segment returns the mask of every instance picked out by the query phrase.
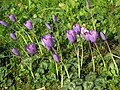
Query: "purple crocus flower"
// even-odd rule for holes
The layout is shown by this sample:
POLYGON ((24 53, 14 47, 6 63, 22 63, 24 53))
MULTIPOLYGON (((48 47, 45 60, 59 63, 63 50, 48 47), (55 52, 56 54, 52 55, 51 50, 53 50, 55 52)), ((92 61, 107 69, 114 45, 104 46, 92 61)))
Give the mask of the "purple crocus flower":
POLYGON ((46 22, 45 23, 46 27, 51 30, 51 26, 46 22))
POLYGON ((54 15, 52 15, 52 18, 55 23, 57 20, 56 16, 54 15))
POLYGON ((9 25, 7 23, 1 20, 0 19, 0 24, 7 27, 9 25))
POLYGON ((89 40, 93 43, 95 43, 97 39, 98 35, 97 31, 93 30, 90 30, 89 33, 89 40))
POLYGON ((85 27, 82 27, 81 30, 81 35, 83 36, 84 33, 89 32, 85 27))
POLYGON ((45 34, 45 35, 41 37, 42 44, 49 50, 52 48, 53 44, 53 40, 51 34, 45 34))
POLYGON ((14 54, 19 56, 20 54, 16 48, 12 48, 13 55, 14 54))
POLYGON ((73 30, 77 33, 75 34, 80 34, 81 29, 80 24, 76 23, 73 24, 73 30))
POLYGON ((12 31, 10 34, 10 37, 14 40, 16 40, 16 36, 12 31))
POLYGON ((36 51, 36 45, 35 47, 34 43, 31 43, 25 46, 25 50, 31 54, 34 54, 36 51))
POLYGON ((87 32, 84 32, 83 36, 85 39, 85 40, 89 41, 90 40, 89 37, 89 31, 85 31, 87 32))
POLYGON ((100 37, 101 35, 102 40, 106 40, 106 37, 104 33, 102 32, 100 32, 100 37))
POLYGON ((86 0, 86 4, 88 8, 90 8, 90 4, 89 4, 88 0, 86 0))
POLYGON ((16 20, 15 16, 13 14, 9 14, 8 16, 11 21, 15 22, 16 20))
POLYGON ((76 39, 76 34, 74 30, 67 30, 65 31, 66 35, 66 36, 71 43, 74 43, 76 39))
POLYGON ((31 20, 27 20, 26 22, 25 20, 24 26, 28 28, 30 31, 32 28, 32 24, 31 20))
POLYGON ((55 61, 59 63, 60 62, 59 57, 56 53, 53 53, 53 57, 55 61))

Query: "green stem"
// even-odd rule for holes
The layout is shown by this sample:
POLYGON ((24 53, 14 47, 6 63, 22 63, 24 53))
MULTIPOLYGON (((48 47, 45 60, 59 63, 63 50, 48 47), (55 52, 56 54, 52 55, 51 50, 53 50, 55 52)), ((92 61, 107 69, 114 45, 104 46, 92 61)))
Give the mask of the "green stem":
POLYGON ((95 63, 93 58, 93 54, 91 46, 91 43, 89 41, 89 46, 92 58, 93 68, 93 72, 95 72, 95 63))
POLYGON ((92 12, 91 8, 90 10, 90 14, 92 19, 94 30, 96 30, 95 24, 92 12))
POLYGON ((62 66, 61 67, 61 89, 63 86, 63 77, 62 66))
POLYGON ((103 62, 105 70, 106 68, 107 70, 106 65, 104 59, 101 54, 96 43, 94 43, 99 54, 103 62))
POLYGON ((114 58, 110 48, 108 42, 106 40, 105 42, 107 45, 109 51, 112 59, 117 71, 117 74, 119 74, 118 66, 117 65, 114 58))
POLYGON ((80 78, 80 66, 79 53, 79 48, 77 51, 74 43, 73 45, 75 49, 75 52, 77 56, 78 64, 78 78, 80 78))
POLYGON ((57 78, 58 76, 58 63, 55 62, 56 68, 57 78))
POLYGON ((27 42, 23 35, 18 31, 17 32, 23 39, 25 43, 26 45, 27 43, 27 42))
POLYGON ((81 47, 82 51, 81 60, 81 67, 82 69, 83 59, 83 43, 81 41, 81 47))
POLYGON ((33 31, 31 31, 33 35, 34 36, 39 48, 41 55, 43 55, 41 46, 40 45, 36 36, 33 31))

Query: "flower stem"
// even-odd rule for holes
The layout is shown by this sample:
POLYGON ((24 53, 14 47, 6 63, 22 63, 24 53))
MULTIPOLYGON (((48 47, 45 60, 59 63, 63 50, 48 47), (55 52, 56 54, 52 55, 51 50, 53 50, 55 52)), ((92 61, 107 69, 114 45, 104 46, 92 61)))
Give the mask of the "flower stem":
POLYGON ((32 30, 33 37, 34 36, 37 43, 38 44, 41 55, 43 55, 41 46, 40 45, 36 36, 32 30))
POLYGON ((82 70, 83 58, 83 43, 81 41, 81 47, 82 51, 81 60, 81 68, 82 70))
POLYGON ((107 45, 109 51, 112 59, 117 71, 117 74, 119 74, 118 66, 117 65, 114 58, 110 48, 108 42, 106 40, 105 42, 107 45))
POLYGON ((78 78, 80 78, 80 66, 79 53, 79 48, 77 51, 74 43, 73 45, 75 49, 75 52, 77 56, 78 64, 78 78))
POLYGON ((63 86, 63 77, 62 66, 61 67, 61 89, 63 86))
POLYGON ((93 51, 92 53, 91 43, 89 41, 89 46, 91 54, 93 66, 93 72, 95 72, 95 63, 93 57, 93 51))
POLYGON ((106 65, 104 59, 101 54, 96 43, 94 43, 99 54, 103 62, 105 70, 106 69, 107 71, 106 65))

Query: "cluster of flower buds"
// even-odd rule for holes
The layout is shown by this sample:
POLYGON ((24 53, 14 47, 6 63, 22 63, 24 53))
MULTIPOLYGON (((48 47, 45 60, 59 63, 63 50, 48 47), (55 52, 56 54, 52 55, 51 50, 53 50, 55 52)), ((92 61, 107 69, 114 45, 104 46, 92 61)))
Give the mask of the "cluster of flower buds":
MULTIPOLYGON (((55 61, 59 63, 60 61, 58 54, 53 50, 53 39, 51 34, 46 34, 42 36, 41 37, 41 41, 43 45, 44 46, 48 49, 46 50, 52 51, 52 55, 55 61)), ((49 29, 51 30, 52 29, 50 25, 46 22, 45 21, 45 26, 49 29)), ((53 14, 52 18, 55 23, 57 20, 56 16, 54 15, 53 14)))

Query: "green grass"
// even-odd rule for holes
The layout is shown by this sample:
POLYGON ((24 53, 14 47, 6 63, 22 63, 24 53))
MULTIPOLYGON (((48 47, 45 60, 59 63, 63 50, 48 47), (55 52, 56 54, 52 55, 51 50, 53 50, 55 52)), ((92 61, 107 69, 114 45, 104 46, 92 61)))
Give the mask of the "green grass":
POLYGON ((10 27, 5 27, 0 24, 0 90, 32 90, 38 89, 45 90, 104 90, 119 90, 120 86, 120 78, 119 74, 120 68, 120 38, 120 24, 119 20, 120 16, 120 5, 119 0, 107 0, 109 1, 101 0, 96 1, 94 0, 89 0, 91 8, 87 8, 85 0, 84 1, 74 0, 4 0, 0 2, 0 20, 7 22, 10 27), (98 37, 97 42, 98 48, 101 54, 101 56, 93 43, 91 44, 91 48, 95 65, 95 71, 93 71, 93 64, 91 56, 91 51, 90 51, 88 42, 81 37, 77 36, 77 41, 76 39, 75 47, 69 42, 65 35, 65 30, 71 29, 74 22, 78 22, 81 26, 86 25, 87 30, 92 30, 95 28, 97 32, 103 31, 105 34, 111 50, 110 52, 105 42, 101 40, 100 36, 98 37), (42 44, 41 40, 41 36, 46 35, 44 34, 51 33, 54 43, 54 48, 56 52, 59 56, 61 61, 60 60, 60 65, 56 63, 51 54, 42 44), (35 55, 30 55, 25 51, 24 46, 30 43, 32 39, 37 49, 35 55), (33 27, 33 33, 25 27, 23 24, 28 18, 32 21, 33 27), (10 21, 7 14, 14 14, 18 21, 14 22, 10 21), (11 50, 15 46, 21 54, 21 56, 17 56, 13 54, 11 50), (11 31, 16 33, 17 41, 12 40, 9 35, 11 31), (48 22, 52 28, 52 32, 45 26, 44 22, 48 22), (57 15, 57 22, 53 22, 52 15, 57 15), (114 59, 117 64, 118 68, 118 73, 116 68, 114 62, 113 64, 114 59), (105 68, 102 60, 104 58, 107 70, 105 68), (75 49, 79 51, 79 55, 75 53, 75 49), (114 57, 112 59, 111 55, 111 51, 114 57), (36 38, 32 35, 35 34, 36 38), (90 16, 92 11, 92 17, 90 16), (81 65, 81 60, 82 62, 82 68, 81 65), (41 53, 40 49, 42 51, 42 55, 41 53))

